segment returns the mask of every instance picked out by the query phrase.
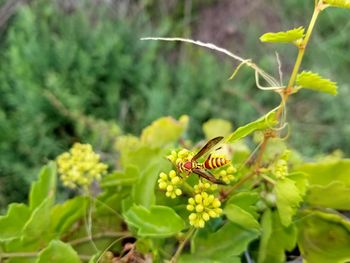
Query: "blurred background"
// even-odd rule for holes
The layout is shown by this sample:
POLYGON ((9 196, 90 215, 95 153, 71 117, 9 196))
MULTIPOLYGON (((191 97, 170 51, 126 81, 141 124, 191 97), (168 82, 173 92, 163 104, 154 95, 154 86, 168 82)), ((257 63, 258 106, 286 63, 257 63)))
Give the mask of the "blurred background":
MULTIPOLYGON (((284 83, 288 80, 297 52, 295 47, 259 43, 259 38, 264 32, 286 30, 300 26, 306 26, 311 16, 314 0, 254 0, 137 0, 0 0, 0 207, 5 207, 9 202, 25 200, 29 184, 43 164, 69 148, 76 141, 89 142, 101 153, 108 155, 111 151, 111 141, 119 135, 130 133, 138 135, 143 128, 157 118, 166 115, 177 117, 187 113, 191 119, 187 137, 195 141, 203 138, 201 124, 212 118, 221 118, 231 121, 235 128, 257 118, 276 106, 280 100, 276 93, 258 90, 255 85, 254 74, 250 69, 243 69, 233 81, 228 80, 237 64, 228 58, 205 49, 183 43, 146 41, 139 41, 142 36, 184 37, 213 43, 228 49, 245 58, 250 58, 278 79, 278 65, 275 52, 279 54, 282 65, 284 83)), ((334 97, 309 91, 300 92, 288 102, 288 119, 291 125, 290 144, 309 159, 320 153, 329 153, 340 149, 347 156, 350 152, 350 74, 350 22, 348 10, 338 10, 324 11, 320 18, 301 68, 317 72, 339 83, 339 95, 334 97)))

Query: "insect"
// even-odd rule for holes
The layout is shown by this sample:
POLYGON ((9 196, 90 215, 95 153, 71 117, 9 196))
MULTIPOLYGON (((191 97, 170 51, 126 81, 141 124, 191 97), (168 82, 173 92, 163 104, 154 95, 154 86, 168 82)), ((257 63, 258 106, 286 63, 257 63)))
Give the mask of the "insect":
POLYGON ((216 179, 212 173, 208 170, 218 168, 225 165, 230 162, 230 161, 222 157, 214 157, 210 154, 203 163, 196 162, 198 159, 208 152, 224 138, 221 136, 212 139, 205 144, 199 151, 199 152, 192 157, 191 160, 182 162, 181 161, 177 163, 177 168, 180 173, 186 173, 188 176, 190 173, 194 173, 216 184, 225 184, 223 181, 216 179))

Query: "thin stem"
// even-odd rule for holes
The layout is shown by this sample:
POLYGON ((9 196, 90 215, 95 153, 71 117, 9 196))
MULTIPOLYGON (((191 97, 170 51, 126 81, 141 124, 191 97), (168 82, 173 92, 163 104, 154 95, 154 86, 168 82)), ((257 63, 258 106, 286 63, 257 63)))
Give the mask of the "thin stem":
POLYGON ((184 181, 182 185, 184 188, 183 190, 187 191, 189 194, 193 194, 194 192, 194 188, 189 184, 185 181, 184 181))
POLYGON ((101 232, 103 233, 94 234, 96 235, 84 237, 70 241, 68 243, 73 246, 88 242, 89 242, 92 240, 98 239, 112 237, 110 238, 121 237, 126 237, 131 236, 131 233, 127 232, 101 232))
MULTIPOLYGON (((121 237, 115 240, 101 253, 96 262, 97 263, 99 263, 104 254, 107 251, 118 242, 124 238, 125 237, 121 237)), ((129 236, 124 236, 127 237, 129 236)))
POLYGON ((259 150, 257 158, 255 164, 254 169, 255 167, 255 173, 258 175, 261 164, 263 155, 266 149, 266 148, 269 138, 271 138, 271 136, 270 132, 266 133, 265 132, 263 140, 261 144, 260 150, 259 150))
POLYGON ((273 185, 277 184, 275 183, 277 182, 268 176, 261 174, 263 175, 261 175, 264 180, 265 178, 265 180, 273 185))
POLYGON ((280 88, 277 80, 275 79, 263 70, 260 68, 249 59, 244 59, 241 57, 223 48, 217 46, 211 43, 205 43, 200 41, 196 41, 191 39, 179 38, 175 38, 153 37, 143 37, 145 38, 141 38, 141 40, 152 40, 161 41, 159 40, 166 41, 178 41, 185 42, 193 44, 211 49, 225 54, 232 58, 245 64, 249 67, 251 67, 256 73, 257 74, 261 76, 273 87, 272 89, 280 88))
MULTIPOLYGON (((280 119, 283 112, 285 108, 287 100, 289 95, 293 93, 293 89, 296 79, 298 73, 305 53, 305 50, 308 44, 318 16, 324 7, 322 1, 317 1, 315 7, 312 17, 310 22, 305 36, 301 42, 298 46, 298 50, 299 50, 292 73, 287 87, 281 94, 282 101, 276 114, 277 119, 280 119)), ((255 163, 253 171, 244 177, 236 184, 226 192, 222 193, 222 199, 226 199, 231 193, 255 175, 259 173, 259 171, 261 164, 262 158, 265 152, 267 143, 272 136, 268 136, 267 137, 265 133, 264 139, 258 153, 258 156, 255 163)))
POLYGON ((237 183, 234 185, 228 190, 221 193, 220 201, 223 201, 229 196, 237 189, 247 181, 253 177, 255 175, 256 175, 255 171, 252 171, 245 176, 237 183))
MULTIPOLYGON (((10 258, 27 258, 36 257, 38 256, 40 252, 14 252, 12 253, 1 253, 0 256, 0 262, 2 262, 1 259, 10 258)), ((80 254, 78 255, 81 260, 86 261, 90 260, 91 256, 87 255, 84 255, 80 254)))
POLYGON ((268 141, 271 136, 271 134, 269 133, 265 133, 264 137, 259 150, 257 158, 255 162, 254 169, 244 177, 237 183, 234 185, 228 190, 227 191, 222 193, 221 196, 221 200, 223 200, 227 198, 233 192, 247 181, 253 177, 254 175, 259 174, 259 171, 263 155, 265 151, 268 141))
POLYGON ((322 1, 320 1, 315 7, 309 26, 305 36, 301 43, 300 43, 298 47, 299 51, 298 54, 292 73, 291 77, 288 84, 288 87, 293 87, 302 62, 305 51, 306 48, 313 30, 318 16, 322 9, 322 1))
POLYGON ((184 247, 193 234, 195 230, 195 228, 191 228, 193 229, 190 229, 185 238, 179 245, 176 252, 170 261, 170 263, 176 263, 184 247))
POLYGON ((4 258, 8 258, 23 257, 34 257, 38 256, 39 253, 37 252, 15 252, 11 253, 0 253, 0 259, 4 258))

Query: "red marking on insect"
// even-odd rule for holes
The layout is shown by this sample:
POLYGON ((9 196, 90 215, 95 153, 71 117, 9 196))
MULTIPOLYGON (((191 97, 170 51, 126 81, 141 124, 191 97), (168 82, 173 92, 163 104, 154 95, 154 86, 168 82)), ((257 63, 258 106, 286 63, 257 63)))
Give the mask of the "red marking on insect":
POLYGON ((213 157, 210 154, 203 163, 196 162, 198 159, 208 152, 224 138, 220 136, 212 139, 205 144, 199 151, 190 161, 180 162, 177 163, 177 168, 180 173, 185 173, 188 175, 194 173, 214 183, 219 184, 226 184, 220 180, 216 179, 212 173, 209 170, 221 167, 231 162, 222 157, 213 157))
POLYGON ((190 161, 186 161, 188 162, 183 163, 183 167, 187 170, 191 170, 192 168, 192 162, 190 161))

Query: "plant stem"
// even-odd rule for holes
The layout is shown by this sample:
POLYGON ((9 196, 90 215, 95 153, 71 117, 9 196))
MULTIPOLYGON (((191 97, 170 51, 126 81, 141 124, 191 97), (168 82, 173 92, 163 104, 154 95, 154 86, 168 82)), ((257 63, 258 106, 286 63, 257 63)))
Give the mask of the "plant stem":
POLYGON ((255 164, 253 170, 244 177, 237 183, 230 188, 230 189, 225 192, 221 193, 221 201, 225 199, 234 191, 242 185, 247 181, 253 177, 254 175, 259 174, 259 171, 263 155, 263 153, 264 153, 269 139, 271 134, 269 133, 265 133, 263 140, 261 144, 255 164))
MULTIPOLYGON (((69 244, 73 246, 89 242, 93 239, 107 238, 112 237, 110 238, 120 237, 118 238, 123 238, 131 236, 132 235, 128 232, 102 232, 90 237, 84 237, 67 242, 69 244)), ((0 253, 0 263, 2 258, 6 258, 25 257, 36 257, 41 252, 15 252, 11 253, 0 253)), ((88 260, 91 256, 83 255, 79 255, 82 260, 88 260)))
POLYGON ((193 234, 195 230, 195 228, 191 228, 188 232, 185 238, 179 245, 176 252, 170 261, 170 263, 176 263, 184 247, 190 238, 193 234))
POLYGON ((5 258, 23 257, 36 257, 38 254, 38 252, 15 252, 11 253, 0 253, 0 259, 5 258))
MULTIPOLYGON (((314 11, 304 38, 298 46, 298 53, 293 69, 287 88, 283 91, 281 95, 282 97, 282 101, 280 106, 276 114, 277 119, 280 119, 282 113, 285 107, 288 98, 291 93, 292 95, 296 79, 298 73, 304 56, 305 50, 309 41, 318 17, 324 6, 322 1, 317 1, 315 5, 314 11)), ((261 165, 262 158, 265 152, 267 144, 270 138, 274 137, 265 132, 265 135, 257 156, 254 167, 253 171, 252 171, 244 177, 236 184, 231 187, 228 191, 222 193, 222 199, 226 199, 231 193, 243 184, 254 176, 254 175, 259 174, 259 170, 261 165)))
POLYGON ((183 185, 184 189, 183 190, 188 192, 189 194, 193 194, 194 192, 194 188, 189 184, 185 181, 184 181, 183 185))
POLYGON ((288 85, 288 87, 292 88, 294 86, 296 78, 300 68, 306 48, 313 30, 317 19, 320 12, 321 12, 323 4, 321 0, 315 7, 312 17, 310 22, 305 36, 302 41, 299 45, 298 48, 299 50, 298 54, 288 85))
POLYGON ((68 243, 73 246, 88 242, 89 242, 92 240, 103 238, 107 238, 124 237, 128 237, 132 235, 128 232, 103 232, 94 235, 90 237, 91 236, 84 237, 70 241, 68 243))
POLYGON ((263 175, 261 175, 263 179, 264 179, 271 184, 273 185, 277 184, 275 183, 277 182, 268 176, 261 174, 263 175))
MULTIPOLYGON (((14 252, 12 253, 0 253, 0 258, 0 262, 2 262, 1 260, 7 258, 27 258, 36 257, 38 256, 40 252, 14 252)), ((90 260, 91 256, 89 255, 82 255, 80 254, 78 255, 81 260, 86 261, 90 260)))

